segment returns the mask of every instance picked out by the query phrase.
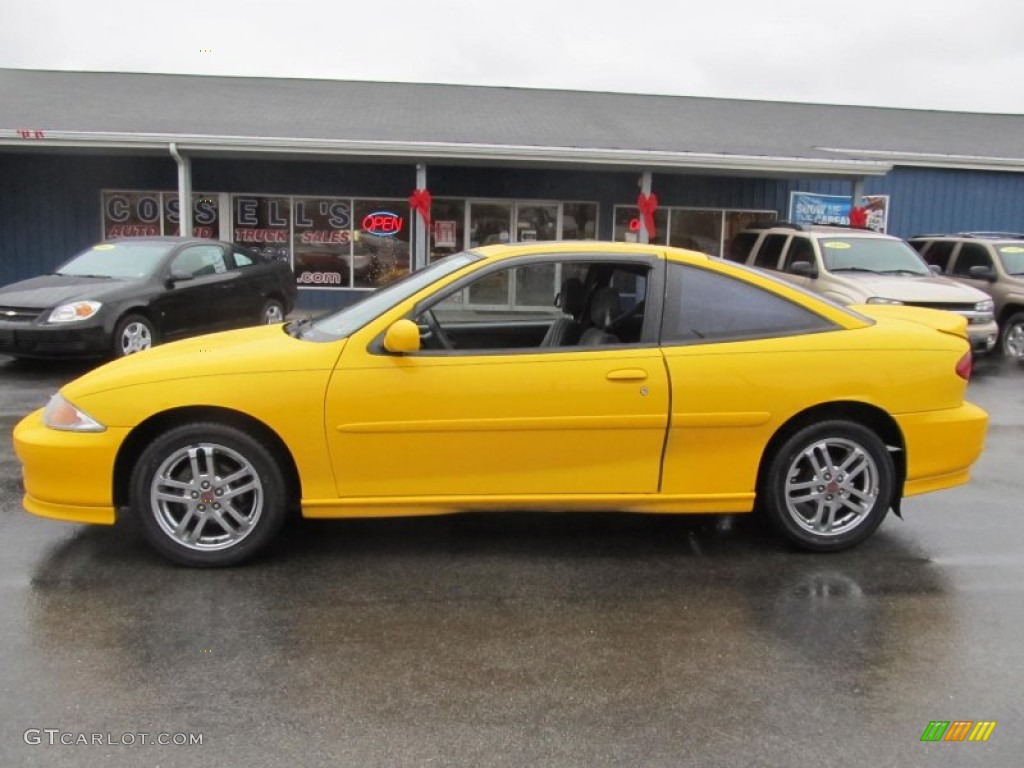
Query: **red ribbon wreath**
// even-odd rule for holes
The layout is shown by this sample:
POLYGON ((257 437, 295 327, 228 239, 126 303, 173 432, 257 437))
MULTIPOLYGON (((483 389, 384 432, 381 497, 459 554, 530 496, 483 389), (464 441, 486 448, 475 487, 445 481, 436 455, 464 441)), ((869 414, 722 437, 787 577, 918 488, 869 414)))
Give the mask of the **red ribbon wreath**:
POLYGON ((849 219, 850 219, 850 227, 867 227, 867 212, 865 208, 859 206, 855 206, 851 208, 849 219))
POLYGON ((654 193, 648 194, 640 193, 637 199, 637 205, 640 213, 643 218, 649 241, 655 238, 655 227, 654 214, 658 207, 658 199, 654 193))
POLYGON ((408 200, 411 208, 419 214, 422 218, 428 231, 429 231, 431 223, 430 213, 432 200, 430 192, 424 188, 418 188, 409 196, 408 200))

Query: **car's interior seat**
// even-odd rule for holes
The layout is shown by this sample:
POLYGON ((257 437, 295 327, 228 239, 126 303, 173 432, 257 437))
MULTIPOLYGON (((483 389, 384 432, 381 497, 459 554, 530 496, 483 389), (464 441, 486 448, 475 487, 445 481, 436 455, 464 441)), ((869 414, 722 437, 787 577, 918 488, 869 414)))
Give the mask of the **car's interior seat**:
POLYGON ((556 319, 545 335, 540 346, 545 347, 575 345, 579 340, 583 332, 581 318, 586 302, 586 289, 583 282, 579 278, 571 277, 563 280, 560 292, 555 299, 555 303, 564 314, 556 319))
POLYGON ((583 333, 578 344, 582 346, 589 346, 620 343, 620 338, 609 331, 615 320, 621 316, 621 301, 619 293, 616 289, 610 286, 596 288, 590 299, 589 312, 589 317, 591 324, 583 333))

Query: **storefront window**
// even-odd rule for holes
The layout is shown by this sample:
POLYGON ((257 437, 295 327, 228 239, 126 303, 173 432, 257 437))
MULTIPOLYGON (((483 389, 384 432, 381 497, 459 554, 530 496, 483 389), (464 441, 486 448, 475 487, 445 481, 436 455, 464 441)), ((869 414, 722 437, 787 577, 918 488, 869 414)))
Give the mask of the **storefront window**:
MULTIPOLYGON (((614 237, 615 241, 632 242, 639 242, 641 227, 639 209, 635 206, 616 206, 614 210, 614 237)), ((666 244, 666 235, 668 220, 668 214, 666 208, 660 208, 655 211, 654 217, 655 221, 655 233, 653 237, 649 237, 649 242, 662 245, 666 244)))
POLYGON ((290 197, 273 197, 237 195, 232 198, 234 221, 233 241, 257 251, 270 258, 285 261, 289 261, 290 205, 290 197))
MULTIPOLYGON (((192 236, 197 237, 215 239, 219 238, 219 211, 217 195, 197 194, 192 194, 192 236)), ((180 233, 180 207, 177 193, 162 193, 163 207, 163 234, 177 237, 180 233)))
POLYGON ((293 198, 293 228, 292 245, 294 257, 294 268, 298 285, 325 287, 349 287, 351 282, 352 205, 350 200, 319 198, 293 198))
POLYGON ((722 211, 704 210, 671 209, 668 245, 698 251, 716 256, 721 256, 722 211))
POLYGON ((441 200, 433 199, 431 207, 431 237, 429 243, 428 263, 464 249, 464 235, 465 202, 461 200, 441 200))
POLYGON ((103 193, 104 239, 135 237, 157 236, 161 234, 161 207, 160 192, 107 191, 103 193))
POLYGON ((353 286, 357 288, 376 288, 388 284, 410 272, 410 211, 406 201, 354 200, 354 233, 352 254, 353 274, 353 286))
POLYGON ((562 203, 562 240, 593 240, 597 238, 598 226, 598 206, 593 203, 562 203))

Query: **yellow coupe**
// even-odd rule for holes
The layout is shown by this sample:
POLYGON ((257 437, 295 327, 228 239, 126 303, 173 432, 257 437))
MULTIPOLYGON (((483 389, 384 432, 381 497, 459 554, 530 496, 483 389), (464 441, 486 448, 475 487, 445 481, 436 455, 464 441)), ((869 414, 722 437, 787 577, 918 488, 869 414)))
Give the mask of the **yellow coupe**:
POLYGON ((814 551, 842 550, 866 539, 903 497, 963 484, 983 447, 987 414, 964 400, 971 362, 963 316, 903 306, 844 307, 750 269, 697 253, 657 246, 563 241, 487 247, 449 256, 326 317, 210 335, 158 347, 103 366, 70 383, 16 427, 13 441, 24 468, 25 508, 39 515, 78 522, 111 524, 120 510, 131 510, 153 547, 176 562, 198 566, 230 565, 249 558, 271 541, 293 509, 317 518, 438 514, 466 510, 612 510, 668 513, 761 512, 793 543, 814 551))

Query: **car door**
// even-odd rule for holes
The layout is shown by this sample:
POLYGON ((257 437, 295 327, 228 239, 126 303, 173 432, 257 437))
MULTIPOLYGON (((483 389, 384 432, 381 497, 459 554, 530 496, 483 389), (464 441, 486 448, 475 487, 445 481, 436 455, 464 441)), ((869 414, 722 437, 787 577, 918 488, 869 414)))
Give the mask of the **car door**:
MULTIPOLYGON (((668 381, 662 356, 651 335, 636 343, 596 343, 590 346, 429 349, 403 356, 387 354, 379 339, 399 314, 393 313, 353 336, 347 343, 326 395, 326 427, 339 495, 347 497, 509 497, 510 507, 530 496, 655 493, 659 486, 660 463, 668 415, 668 381)), ((467 297, 487 295, 493 303, 494 286, 523 284, 513 275, 494 270, 458 287, 456 294, 467 297)), ((422 300, 403 309, 406 317, 420 317, 436 305, 422 300)), ((645 291, 660 292, 660 278, 645 279, 645 291)), ((562 275, 551 270, 552 287, 562 275)), ((478 321, 476 339, 484 338, 478 321)), ((647 305, 652 314, 660 307, 647 305)))
POLYGON ((168 339, 213 330, 223 325, 227 311, 223 304, 223 268, 218 272, 218 264, 224 266, 224 251, 219 245, 211 244, 185 246, 172 257, 164 274, 166 289, 162 295, 153 302, 161 337, 168 339))

